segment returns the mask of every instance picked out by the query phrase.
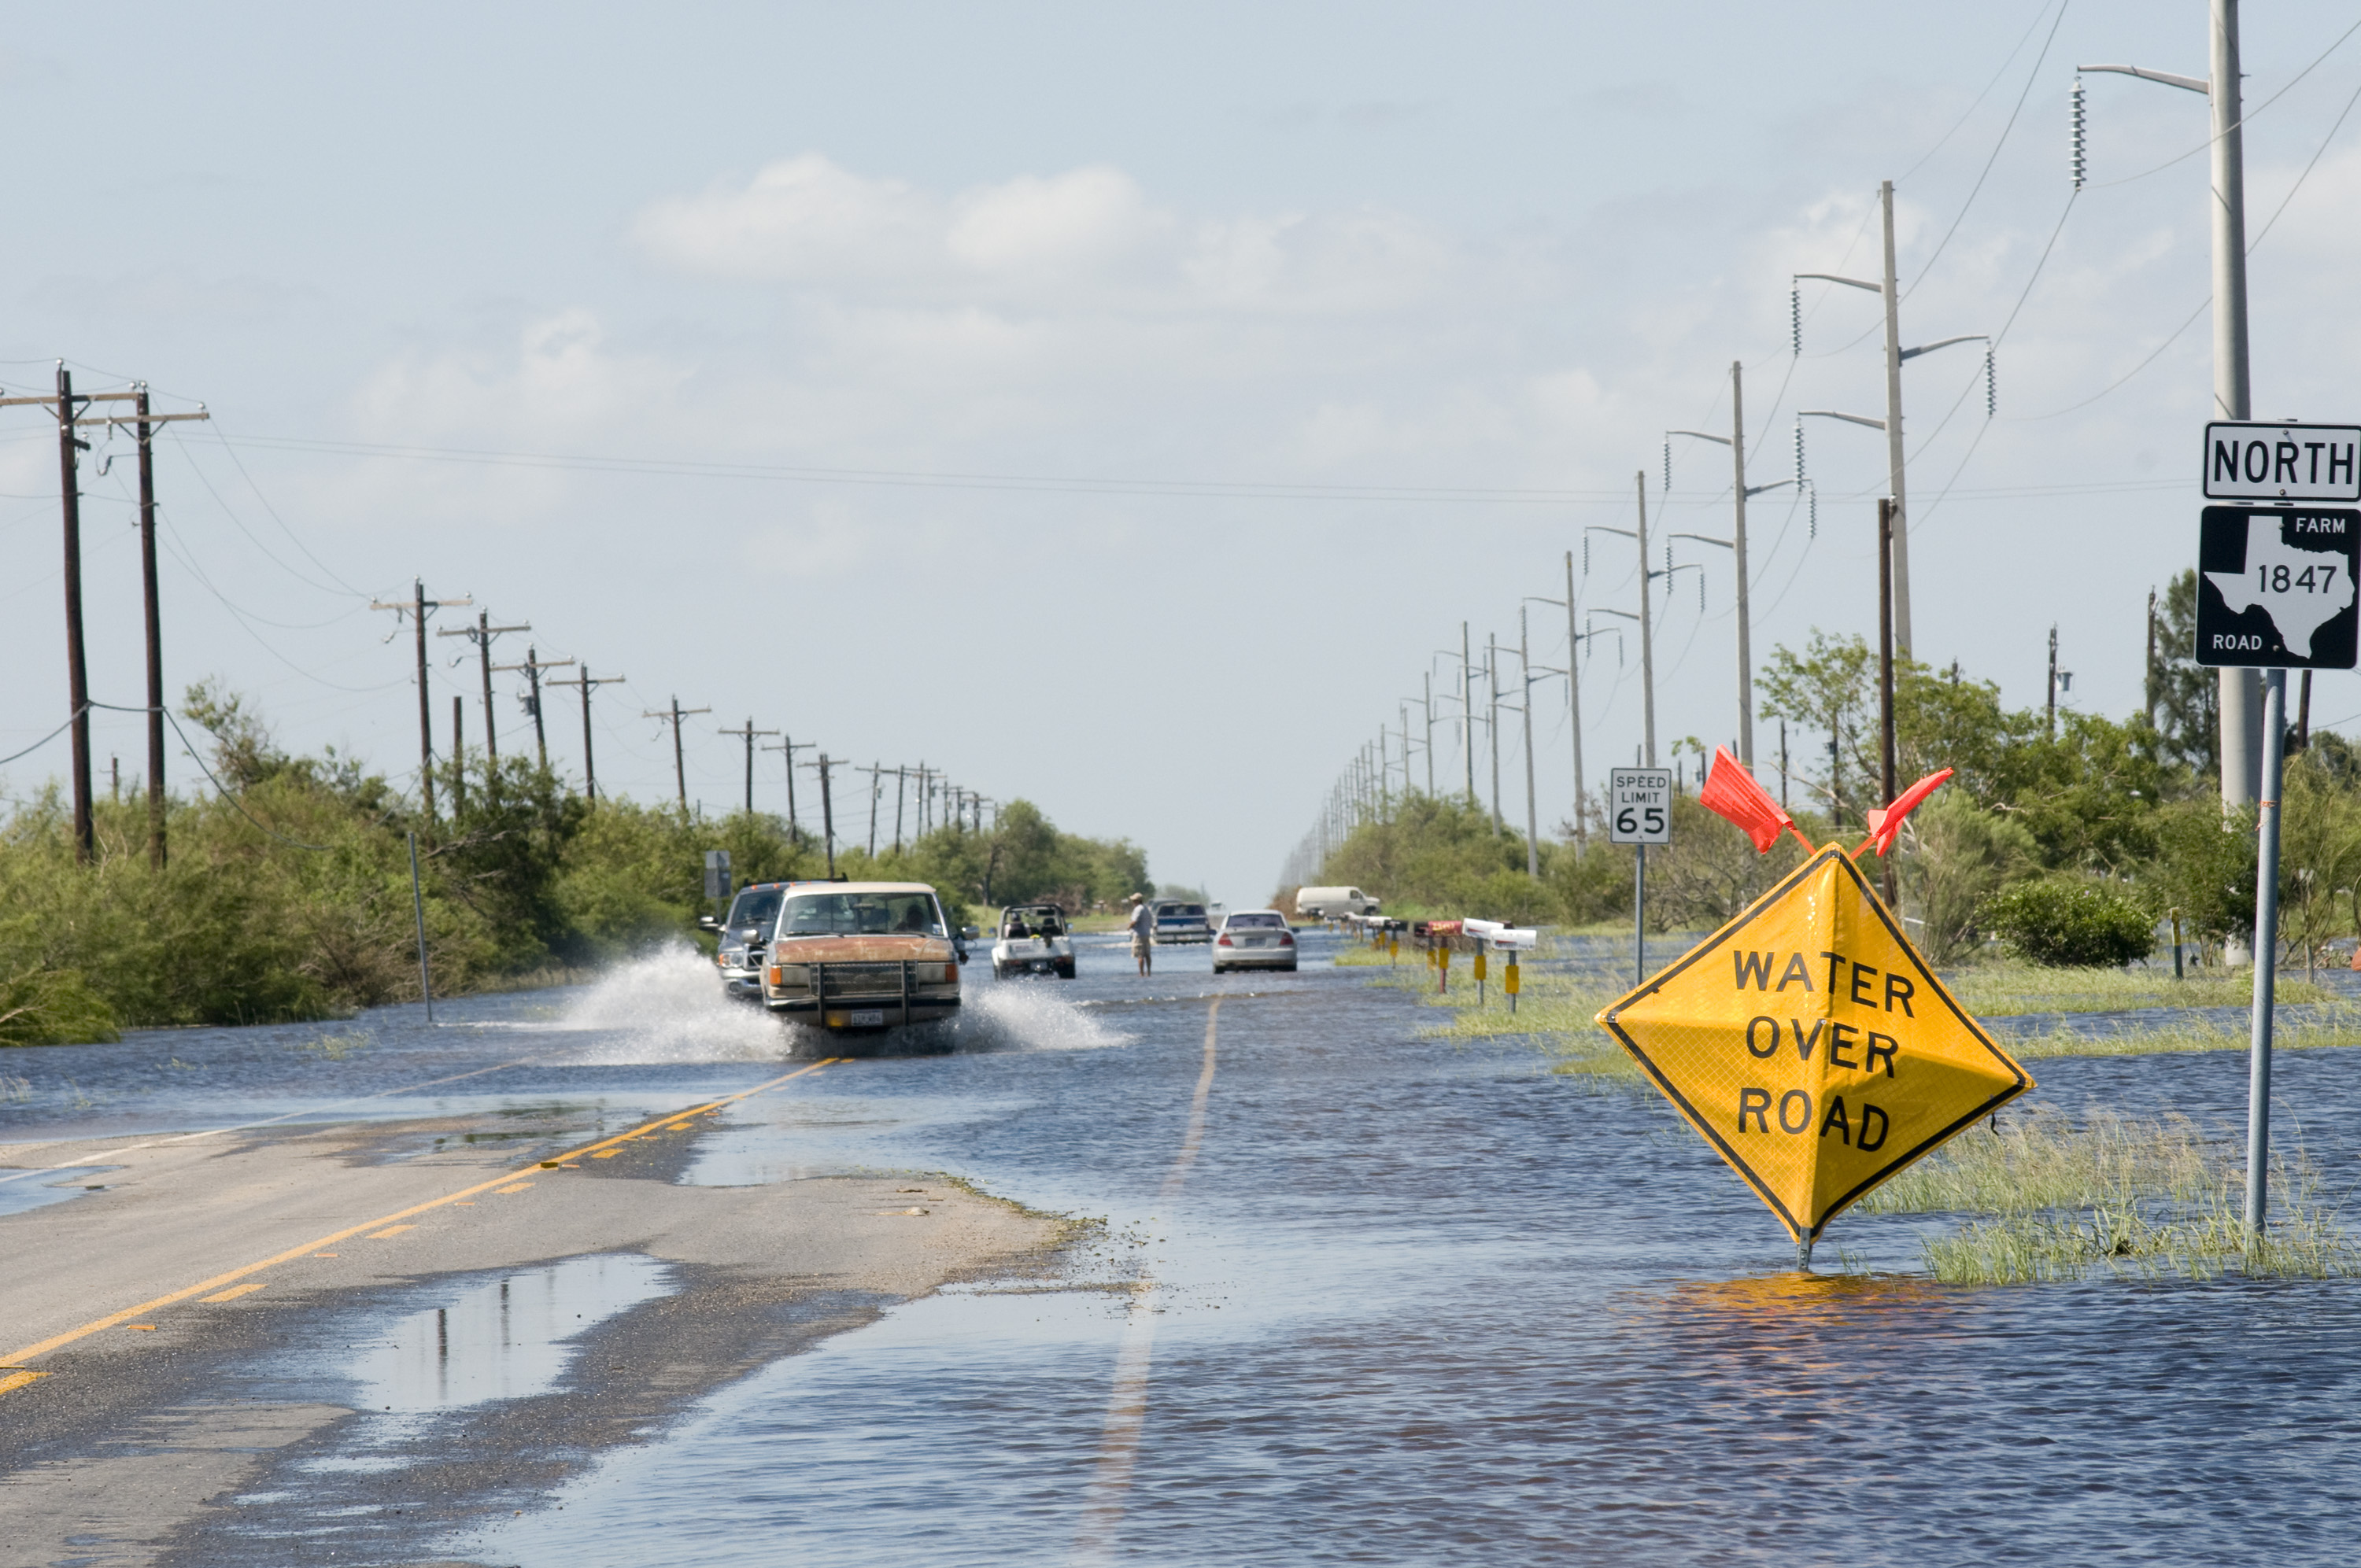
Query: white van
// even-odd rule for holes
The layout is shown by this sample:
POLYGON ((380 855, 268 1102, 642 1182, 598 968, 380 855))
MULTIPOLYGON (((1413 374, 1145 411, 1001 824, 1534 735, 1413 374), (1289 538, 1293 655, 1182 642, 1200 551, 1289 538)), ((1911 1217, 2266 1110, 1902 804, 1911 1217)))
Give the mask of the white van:
POLYGON ((1326 918, 1347 915, 1374 915, 1379 913, 1379 900, 1355 886, 1301 887, 1294 897, 1297 915, 1309 918, 1326 918))

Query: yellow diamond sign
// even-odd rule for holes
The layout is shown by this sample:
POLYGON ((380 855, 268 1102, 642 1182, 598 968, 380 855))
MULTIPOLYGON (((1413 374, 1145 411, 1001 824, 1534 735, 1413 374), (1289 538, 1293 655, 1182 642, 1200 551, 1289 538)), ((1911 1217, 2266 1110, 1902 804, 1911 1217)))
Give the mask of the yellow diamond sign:
POLYGON ((1816 1240, 1830 1219, 1902 1168, 2032 1087, 2033 1080, 1969 1015, 1934 975, 1842 848, 1830 845, 1707 941, 1598 1014, 1598 1022, 1631 1053, 1683 1114, 1760 1195, 1800 1243, 1816 1240))

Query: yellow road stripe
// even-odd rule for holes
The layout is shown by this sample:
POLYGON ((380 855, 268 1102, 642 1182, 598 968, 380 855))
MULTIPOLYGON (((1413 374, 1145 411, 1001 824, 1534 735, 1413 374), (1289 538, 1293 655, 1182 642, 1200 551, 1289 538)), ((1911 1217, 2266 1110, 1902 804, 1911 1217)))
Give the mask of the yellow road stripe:
POLYGON ((523 1191, 534 1185, 527 1181, 519 1181, 494 1190, 500 1194, 511 1194, 523 1191))
POLYGON ((0 1377, 0 1395, 26 1386, 34 1381, 50 1375, 30 1370, 19 1370, 0 1377))
POLYGON ((390 1226, 370 1234, 367 1239, 381 1239, 396 1235, 418 1228, 415 1224, 404 1223, 390 1226))
POLYGON ((201 1298, 204 1302, 220 1302, 235 1299, 265 1288, 263 1282, 248 1282, 201 1298))
MULTIPOLYGON (((489 1190, 514 1180, 519 1173, 512 1171, 445 1195, 311 1240, 285 1251, 95 1320, 1 1356, 0 1361, 13 1363, 28 1361, 149 1311, 216 1290, 272 1266, 303 1257, 318 1249, 489 1190)), ((743 1100, 847 1058, 827 1058, 744 1091, 697 1105, 687 1112, 668 1113, 629 1132, 570 1151, 560 1158, 576 1158, 622 1142, 685 1114, 695 1114, 743 1100)))

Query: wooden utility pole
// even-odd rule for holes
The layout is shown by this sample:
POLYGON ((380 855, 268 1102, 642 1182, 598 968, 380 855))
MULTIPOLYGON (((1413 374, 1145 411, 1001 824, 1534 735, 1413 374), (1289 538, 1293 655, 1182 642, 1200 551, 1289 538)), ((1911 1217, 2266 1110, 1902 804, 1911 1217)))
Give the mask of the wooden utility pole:
POLYGON ((755 729, 750 715, 743 729, 736 730, 723 729, 716 731, 721 735, 741 737, 745 741, 745 812, 751 817, 753 811, 752 802, 755 738, 759 736, 779 734, 778 730, 755 729))
POLYGON ((591 677, 586 663, 576 680, 552 679, 544 684, 550 685, 575 685, 581 689, 585 777, 585 800, 595 804, 596 796, 590 700, 593 689, 598 685, 626 681, 629 676, 591 677))
POLYGON ((685 756, 682 738, 681 720, 686 716, 710 713, 710 707, 687 709, 681 708, 675 695, 671 700, 669 709, 642 712, 644 717, 669 722, 675 740, 676 788, 679 807, 685 815, 687 809, 685 782, 685 756))
POLYGON ((822 789, 824 843, 828 875, 832 879, 835 875, 833 839, 831 771, 834 762, 823 751, 811 764, 803 764, 816 768, 822 789))
POLYGON ((431 827, 435 812, 432 768, 433 755, 426 624, 427 614, 434 609, 473 605, 472 598, 429 601, 423 596, 423 579, 414 579, 412 602, 406 604, 397 601, 372 601, 372 609, 390 610, 412 619, 415 634, 416 677, 418 685, 422 767, 421 774, 425 817, 431 827))
POLYGON ((545 730, 541 703, 541 675, 544 671, 574 665, 573 658, 544 663, 537 660, 537 650, 529 645, 527 658, 520 664, 489 666, 491 673, 522 672, 528 675, 528 692, 525 706, 533 721, 539 766, 545 771, 547 767, 545 730))
POLYGON ((904 806, 906 785, 906 766, 897 765, 896 771, 897 784, 894 849, 897 856, 901 853, 904 836, 904 806))
POLYGON ((794 773, 796 764, 793 756, 796 751, 815 749, 815 742, 794 743, 790 735, 782 732, 782 744, 776 747, 765 746, 760 749, 766 751, 775 750, 782 752, 788 803, 788 822, 791 845, 800 846, 800 830, 797 819, 794 773))
POLYGON ((147 680, 148 794, 151 865, 160 870, 167 864, 165 756, 165 716, 160 643, 160 604, 156 547, 156 521, 152 455, 153 425, 209 418, 207 411, 155 415, 150 410, 147 384, 135 383, 133 415, 107 417, 108 425, 130 423, 136 435, 147 680))
POLYGON ((528 622, 495 627, 489 622, 489 611, 479 610, 477 626, 438 630, 439 637, 465 637, 478 650, 481 671, 482 704, 485 715, 485 744, 489 786, 497 796, 497 747, 496 726, 493 711, 491 643, 498 635, 533 630, 528 622))
POLYGON ((453 717, 452 724, 453 808, 456 814, 465 809, 464 744, 464 699, 455 692, 452 698, 453 717))

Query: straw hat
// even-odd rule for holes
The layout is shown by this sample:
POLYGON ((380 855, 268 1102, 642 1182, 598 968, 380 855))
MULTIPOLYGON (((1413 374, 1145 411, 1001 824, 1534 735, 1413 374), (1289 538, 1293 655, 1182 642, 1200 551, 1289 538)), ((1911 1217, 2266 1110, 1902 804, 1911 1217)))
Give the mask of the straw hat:
POLYGON ((1136 904, 1143 903, 1143 895, 1135 893, 1129 895, 1129 902, 1136 904))

